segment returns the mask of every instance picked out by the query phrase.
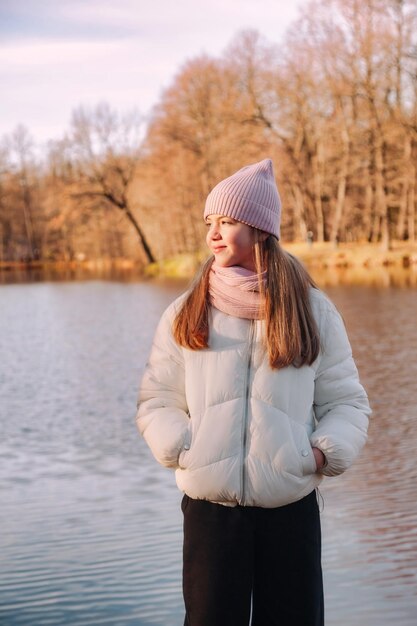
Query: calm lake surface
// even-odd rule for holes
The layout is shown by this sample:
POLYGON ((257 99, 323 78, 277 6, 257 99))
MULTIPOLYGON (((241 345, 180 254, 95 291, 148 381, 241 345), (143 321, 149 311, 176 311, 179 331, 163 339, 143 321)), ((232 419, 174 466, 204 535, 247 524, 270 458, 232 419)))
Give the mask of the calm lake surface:
MULTIPOLYGON (((83 282, 46 282, 0 285, 0 624, 5 626, 24 625, 97 625, 178 626, 182 625, 181 566, 182 521, 179 507, 180 497, 171 472, 158 466, 137 433, 134 421, 137 388, 157 321, 164 307, 183 289, 183 284, 87 281, 83 282)), ((360 373, 373 405, 369 442, 357 464, 342 477, 324 480, 321 491, 324 502, 322 516, 327 626, 416 626, 417 618, 417 292, 416 288, 340 287, 326 288, 344 316, 360 373)))

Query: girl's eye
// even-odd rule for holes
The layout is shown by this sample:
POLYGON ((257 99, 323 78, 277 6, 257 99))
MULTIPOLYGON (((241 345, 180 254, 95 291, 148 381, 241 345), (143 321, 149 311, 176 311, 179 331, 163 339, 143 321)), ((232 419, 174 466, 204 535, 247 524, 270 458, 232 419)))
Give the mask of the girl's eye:
MULTIPOLYGON (((218 223, 218 225, 233 225, 237 222, 234 222, 230 220, 224 219, 225 220, 220 220, 218 223)), ((215 223, 207 222, 205 222, 205 226, 208 228, 210 228, 216 225, 215 223)))

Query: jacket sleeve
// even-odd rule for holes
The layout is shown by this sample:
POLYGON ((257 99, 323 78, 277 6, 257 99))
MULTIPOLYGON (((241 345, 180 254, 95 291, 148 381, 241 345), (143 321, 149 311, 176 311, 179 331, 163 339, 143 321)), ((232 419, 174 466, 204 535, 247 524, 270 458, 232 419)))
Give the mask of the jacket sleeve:
POLYGON ((329 303, 329 307, 324 317, 323 331, 321 333, 322 348, 315 380, 314 406, 317 426, 310 439, 311 445, 322 450, 327 462, 320 472, 331 477, 344 472, 353 462, 366 442, 367 437, 368 417, 371 412, 366 392, 360 383, 356 366, 352 356, 351 348, 342 318, 334 306, 329 303))
POLYGON ((136 417, 137 426, 158 462, 167 467, 177 467, 179 454, 182 450, 188 429, 189 421, 185 396, 184 365, 182 350, 175 341, 172 332, 172 316, 170 312, 174 309, 170 307, 163 315, 156 331, 150 354, 140 386, 138 398, 138 409, 136 417))

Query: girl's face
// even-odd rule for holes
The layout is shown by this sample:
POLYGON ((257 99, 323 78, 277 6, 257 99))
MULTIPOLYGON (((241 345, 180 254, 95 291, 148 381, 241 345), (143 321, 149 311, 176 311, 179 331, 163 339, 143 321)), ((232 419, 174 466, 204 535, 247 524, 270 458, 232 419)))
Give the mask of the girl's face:
POLYGON ((255 232, 253 228, 245 224, 228 217, 219 215, 210 215, 205 219, 208 229, 206 240, 208 247, 214 255, 216 263, 221 267, 240 266, 251 271, 256 272, 254 254, 255 232))

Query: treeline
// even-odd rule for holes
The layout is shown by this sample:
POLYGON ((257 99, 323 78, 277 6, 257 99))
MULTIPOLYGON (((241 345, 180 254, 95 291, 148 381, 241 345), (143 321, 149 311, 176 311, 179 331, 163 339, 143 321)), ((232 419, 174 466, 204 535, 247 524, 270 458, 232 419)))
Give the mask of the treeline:
POLYGON ((202 247, 202 205, 213 184, 242 166, 268 156, 273 158, 283 205, 283 240, 305 240, 309 233, 317 241, 373 241, 387 247, 393 239, 416 241, 417 163, 417 6, 414 0, 317 0, 308 4, 302 17, 292 25, 280 46, 266 41, 255 31, 240 32, 220 58, 201 56, 185 63, 146 121, 135 115, 122 117, 102 103, 95 110, 77 109, 65 138, 51 142, 41 161, 36 159, 29 132, 21 126, 3 140, 0 155, 0 260, 35 259, 61 259, 136 256, 149 261, 202 247))

